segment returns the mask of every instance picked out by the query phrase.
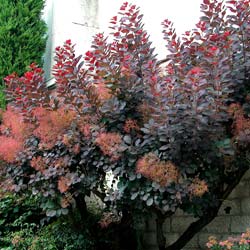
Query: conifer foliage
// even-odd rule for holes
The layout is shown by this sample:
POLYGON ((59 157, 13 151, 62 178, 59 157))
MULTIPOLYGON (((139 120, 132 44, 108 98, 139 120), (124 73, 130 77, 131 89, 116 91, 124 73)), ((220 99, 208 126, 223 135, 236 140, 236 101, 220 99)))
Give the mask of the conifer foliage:
POLYGON ((41 66, 43 65, 42 58, 45 50, 46 40, 46 27, 45 23, 41 18, 42 11, 44 6, 44 0, 1 0, 0 17, 0 84, 3 85, 3 78, 13 72, 22 75, 27 70, 27 66, 34 62, 41 66))
POLYGON ((7 111, 15 119, 10 123, 4 114, 1 129, 1 139, 5 146, 0 148, 0 157, 7 163, 6 174, 12 182, 12 189, 18 191, 30 189, 34 195, 42 194, 44 200, 42 207, 50 217, 68 213, 70 209, 78 207, 84 221, 86 209, 84 198, 92 193, 96 194, 109 207, 114 207, 124 215, 138 211, 156 214, 157 241, 160 250, 180 250, 195 234, 215 218, 221 205, 249 168, 250 152, 249 82, 250 18, 250 0, 228 1, 225 6, 220 0, 204 0, 201 6, 203 15, 196 28, 185 33, 181 39, 177 37, 172 23, 168 20, 163 21, 163 33, 166 46, 169 52, 164 64, 156 59, 147 32, 143 29, 142 16, 137 7, 126 2, 121 7, 118 15, 112 18, 110 40, 100 33, 95 36, 91 48, 83 58, 75 56, 74 47, 70 39, 64 45, 56 48, 55 63, 53 70, 57 88, 53 94, 47 89, 42 76, 42 70, 32 63, 30 70, 20 77, 15 74, 6 77, 7 95, 10 101, 7 111), (197 218, 173 245, 167 246, 162 227, 165 219, 175 214, 178 208, 192 214, 197 218), (118 186, 106 187, 106 176, 111 170, 118 186), (19 134, 23 131, 21 138, 14 135, 19 134))

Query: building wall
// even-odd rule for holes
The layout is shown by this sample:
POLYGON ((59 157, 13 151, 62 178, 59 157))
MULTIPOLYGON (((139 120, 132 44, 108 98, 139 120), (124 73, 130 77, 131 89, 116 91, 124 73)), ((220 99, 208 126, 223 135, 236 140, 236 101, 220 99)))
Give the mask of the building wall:
MULTIPOLYGON (((242 179, 238 186, 233 190, 231 194, 228 198, 223 204, 219 211, 218 216, 190 241, 184 249, 187 250, 197 250, 206 249, 205 245, 208 240, 208 237, 212 235, 216 236, 219 239, 224 239, 230 236, 238 236, 242 233, 248 228, 250 228, 250 171, 248 171, 242 179), (225 210, 227 208, 231 208, 230 212, 228 215, 225 210)), ((178 210, 176 216, 170 219, 166 220, 164 229, 168 245, 174 242, 188 226, 192 222, 196 219, 178 210)), ((157 247, 155 229, 155 223, 153 218, 146 223, 146 228, 144 236, 144 240, 147 247, 145 248, 148 250, 158 250, 157 247)))
POLYGON ((80 55, 83 54, 90 48, 93 35, 99 31, 98 22, 98 0, 46 0, 44 12, 44 18, 47 23, 48 27, 48 38, 45 56, 45 63, 44 67, 46 75, 45 76, 48 81, 51 77, 51 69, 54 63, 54 51, 56 47, 62 45, 67 39, 71 39, 75 45, 76 55, 80 55))
MULTIPOLYGON (((48 38, 47 47, 45 55, 45 64, 46 80, 50 79, 55 47, 62 45, 65 40, 70 39, 76 44, 76 55, 85 54, 90 48, 93 35, 99 32, 103 32, 107 36, 111 30, 108 27, 111 18, 118 13, 120 7, 125 0, 45 0, 44 18, 48 25, 48 38)), ((178 34, 181 34, 190 29, 198 22, 200 14, 199 9, 199 5, 202 0, 194 0, 190 1, 182 0, 158 0, 152 1, 132 0, 132 2, 141 8, 141 11, 144 15, 145 28, 148 32, 158 55, 159 59, 163 59, 167 52, 162 36, 161 23, 164 19, 168 18, 172 20, 175 24, 178 34)))

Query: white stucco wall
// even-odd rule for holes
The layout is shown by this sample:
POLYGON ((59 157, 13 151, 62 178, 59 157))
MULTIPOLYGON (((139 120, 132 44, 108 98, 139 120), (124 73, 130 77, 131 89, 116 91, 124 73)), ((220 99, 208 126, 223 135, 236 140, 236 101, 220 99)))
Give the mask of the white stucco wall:
POLYGON ((51 68, 53 64, 53 60, 55 47, 63 44, 67 39, 71 39, 76 45, 76 54, 79 55, 85 53, 90 46, 93 35, 97 33, 99 29, 98 24, 98 0, 46 0, 46 3, 44 11, 44 18, 48 25, 48 39, 46 51, 45 56, 45 63, 44 67, 46 72, 46 79, 50 79, 51 75, 51 68))
POLYGON ((44 57, 45 62, 44 65, 45 74, 45 78, 48 79, 50 78, 51 68, 53 62, 51 61, 53 60, 52 53, 53 48, 52 47, 52 34, 53 24, 52 26, 53 20, 53 0, 46 0, 45 8, 44 9, 43 14, 43 18, 47 24, 48 28, 47 33, 48 37, 47 41, 45 54, 44 57))
MULTIPOLYGON (((48 24, 49 28, 48 33, 49 37, 45 57, 45 62, 46 78, 48 79, 50 75, 50 69, 53 64, 53 52, 56 46, 62 45, 65 40, 70 39, 76 44, 76 54, 83 54, 89 49, 93 35, 98 32, 104 32, 107 36, 109 32, 108 28, 110 19, 117 13, 124 0, 46 0, 46 5, 44 11, 44 18, 48 24)), ((141 11, 144 15, 144 21, 146 30, 147 30, 156 49, 159 59, 164 58, 166 52, 164 43, 161 32, 161 22, 167 18, 174 22, 178 34, 182 34, 184 31, 192 29, 199 19, 200 14, 199 7, 202 0, 134 0, 129 2, 131 2, 141 7, 141 11)))
MULTIPOLYGON (((200 14, 200 4, 202 0, 138 0, 131 0, 130 2, 140 7, 142 15, 144 15, 143 19, 145 24, 145 28, 150 36, 159 58, 163 58, 166 53, 165 47, 162 34, 162 29, 161 22, 166 19, 169 19, 174 22, 176 29, 177 33, 180 35, 186 31, 192 29, 199 20, 200 14)), ((101 30, 108 34, 108 28, 110 19, 117 13, 124 0, 99 0, 99 13, 98 17, 100 29, 101 30)))

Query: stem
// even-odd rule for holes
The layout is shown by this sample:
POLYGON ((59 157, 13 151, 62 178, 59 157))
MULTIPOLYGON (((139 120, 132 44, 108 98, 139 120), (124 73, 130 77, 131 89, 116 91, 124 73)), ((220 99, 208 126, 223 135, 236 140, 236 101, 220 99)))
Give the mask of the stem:
POLYGON ((175 212, 170 211, 164 214, 164 213, 156 208, 152 207, 152 211, 156 214, 157 218, 156 219, 156 231, 157 243, 159 250, 165 250, 166 248, 166 237, 164 236, 163 227, 166 218, 167 218, 171 217, 175 212))
POLYGON ((165 59, 160 60, 157 62, 157 66, 161 66, 160 65, 165 63, 171 60, 169 58, 165 58, 165 59))
POLYGON ((88 216, 87 206, 85 201, 84 196, 80 195, 79 195, 75 198, 76 204, 76 206, 79 212, 81 217, 81 221, 85 221, 84 220, 86 221, 86 219, 88 216))
POLYGON ((208 224, 216 217, 220 206, 215 209, 211 209, 210 207, 210 213, 204 215, 198 220, 190 224, 190 225, 184 233, 179 237, 177 241, 176 241, 172 244, 164 249, 165 250, 179 250, 183 248, 195 235, 197 233, 204 227, 208 224))
POLYGON ((166 244, 166 239, 164 235, 163 228, 164 222, 166 217, 161 214, 162 213, 157 213, 156 224, 156 229, 157 243, 159 250, 165 250, 166 244))
POLYGON ((218 197, 218 205, 214 208, 208 207, 206 213, 196 221, 190 224, 190 225, 186 230, 186 231, 178 238, 179 239, 169 246, 165 248, 159 249, 162 250, 181 250, 198 232, 208 224, 216 217, 221 206, 223 202, 229 195, 236 186, 237 186, 241 179, 248 169, 247 165, 246 167, 242 166, 242 169, 240 169, 233 181, 226 188, 226 189, 221 192, 218 197))
POLYGON ((91 191, 93 192, 93 194, 97 196, 99 199, 100 197, 100 200, 104 203, 105 203, 104 200, 105 197, 105 193, 104 192, 100 192, 100 191, 95 189, 91 191))

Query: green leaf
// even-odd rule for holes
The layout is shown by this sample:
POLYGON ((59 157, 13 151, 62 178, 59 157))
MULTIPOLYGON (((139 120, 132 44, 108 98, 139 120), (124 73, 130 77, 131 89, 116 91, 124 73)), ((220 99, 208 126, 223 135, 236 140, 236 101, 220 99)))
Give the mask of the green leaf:
POLYGON ((52 217, 56 216, 57 212, 56 210, 48 210, 47 212, 46 210, 46 214, 48 217, 52 217))
POLYGON ((138 192, 134 193, 133 193, 131 197, 131 200, 135 200, 138 195, 138 192))
POLYGON ((5 219, 1 219, 0 221, 0 225, 2 225, 7 221, 5 219))
POLYGON ((125 135, 123 138, 124 142, 129 145, 132 143, 132 140, 130 135, 125 135))
POLYGON ((146 203, 147 205, 148 206, 152 206, 153 202, 153 198, 149 198, 146 203))

